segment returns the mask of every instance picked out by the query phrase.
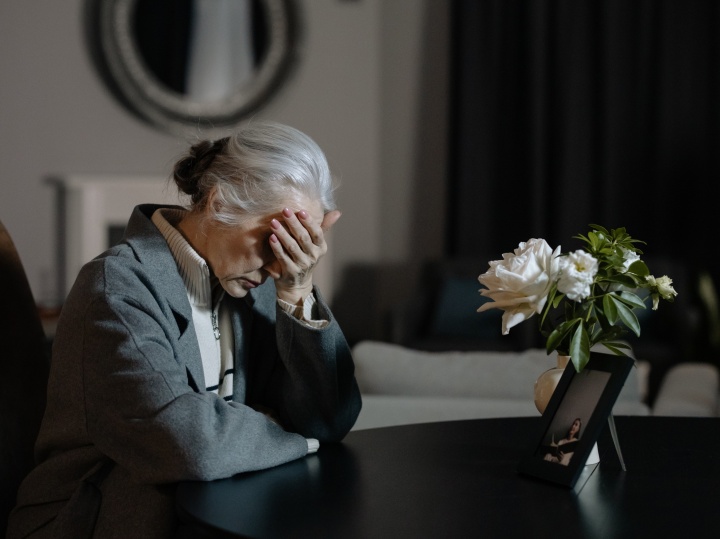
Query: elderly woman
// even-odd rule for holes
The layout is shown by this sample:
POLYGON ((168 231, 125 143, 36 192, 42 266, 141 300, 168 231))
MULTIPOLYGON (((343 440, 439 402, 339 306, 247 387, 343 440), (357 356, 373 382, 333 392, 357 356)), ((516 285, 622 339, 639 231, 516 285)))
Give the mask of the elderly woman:
POLYGON ((141 204, 132 212, 123 242, 84 266, 62 310, 54 345, 47 408, 36 448, 38 465, 22 484, 7 537, 171 537, 177 529, 173 507, 173 483, 185 480, 213 480, 298 459, 317 449, 320 442, 341 440, 355 422, 361 406, 351 355, 343 334, 313 282, 313 269, 327 250, 325 233, 337 220, 331 178, 324 155, 314 142, 295 129, 276 124, 252 123, 225 139, 197 144, 175 165, 174 178, 179 190, 191 196, 190 209, 141 204))

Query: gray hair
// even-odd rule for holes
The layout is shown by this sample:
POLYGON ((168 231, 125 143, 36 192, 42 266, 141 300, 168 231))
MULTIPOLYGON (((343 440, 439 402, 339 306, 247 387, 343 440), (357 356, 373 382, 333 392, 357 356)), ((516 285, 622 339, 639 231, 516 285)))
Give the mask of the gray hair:
POLYGON ((174 167, 173 178, 179 190, 191 197, 191 211, 206 210, 210 193, 215 188, 215 195, 209 211, 210 217, 220 223, 230 226, 236 225, 249 216, 265 215, 279 211, 283 204, 305 198, 319 202, 324 213, 335 209, 334 185, 324 153, 312 139, 295 128, 271 122, 251 122, 225 138, 214 141, 202 141, 193 145, 174 167))

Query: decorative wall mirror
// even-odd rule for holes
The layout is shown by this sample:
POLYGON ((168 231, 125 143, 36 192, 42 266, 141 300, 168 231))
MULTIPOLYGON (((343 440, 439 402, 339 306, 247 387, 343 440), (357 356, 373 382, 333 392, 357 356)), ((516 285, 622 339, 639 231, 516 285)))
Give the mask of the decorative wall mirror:
POLYGON ((293 61, 298 37, 298 24, 291 0, 86 0, 86 27, 91 53, 105 83, 124 106, 144 120, 166 131, 181 134, 231 125, 263 105, 286 78, 293 61))

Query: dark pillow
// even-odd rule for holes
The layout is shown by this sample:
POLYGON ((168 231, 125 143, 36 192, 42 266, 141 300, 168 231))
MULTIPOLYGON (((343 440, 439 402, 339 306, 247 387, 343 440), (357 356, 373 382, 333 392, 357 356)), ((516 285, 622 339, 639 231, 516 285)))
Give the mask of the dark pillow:
POLYGON ((501 323, 502 311, 494 309, 480 313, 476 310, 489 299, 480 295, 479 291, 481 287, 480 283, 474 278, 450 277, 443 281, 438 292, 437 300, 430 327, 430 333, 435 336, 452 337, 461 337, 474 339, 495 338, 501 334, 501 323))

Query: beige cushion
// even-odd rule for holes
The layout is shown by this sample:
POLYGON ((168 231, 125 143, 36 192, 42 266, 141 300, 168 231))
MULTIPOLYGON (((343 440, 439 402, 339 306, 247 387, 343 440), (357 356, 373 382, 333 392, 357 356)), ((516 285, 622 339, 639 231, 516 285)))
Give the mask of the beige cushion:
MULTIPOLYGON (((357 380, 363 395, 363 408, 355 429, 399 424, 458 419, 529 416, 538 414, 534 405, 534 383, 542 372, 556 366, 556 358, 541 349, 532 349, 521 352, 465 351, 431 352, 410 349, 394 344, 372 341, 362 341, 353 348, 357 380)), ((641 399, 640 369, 632 369, 615 409, 615 414, 648 415, 648 409, 641 399)))
POLYGON ((653 415, 664 416, 689 416, 702 417, 718 415, 720 394, 720 376, 716 367, 712 365, 698 362, 690 362, 677 365, 671 368, 664 377, 653 407, 653 415))
POLYGON ((555 366, 555 358, 546 354, 544 350, 531 350, 519 353, 507 352, 429 352, 415 350, 392 344, 364 340, 355 346, 353 352, 356 368, 356 377, 363 393, 374 394, 416 396, 533 399, 533 388, 535 381, 542 372, 555 366))
MULTIPOLYGON (((470 351, 429 352, 410 349, 394 344, 363 340, 354 347, 353 354, 356 366, 356 375, 361 391, 370 394, 518 399, 533 399, 534 383, 543 372, 556 366, 555 355, 548 356, 544 349, 531 349, 520 352, 470 351)), ((621 400, 641 401, 641 385, 636 368, 630 372, 621 396, 621 400)))

